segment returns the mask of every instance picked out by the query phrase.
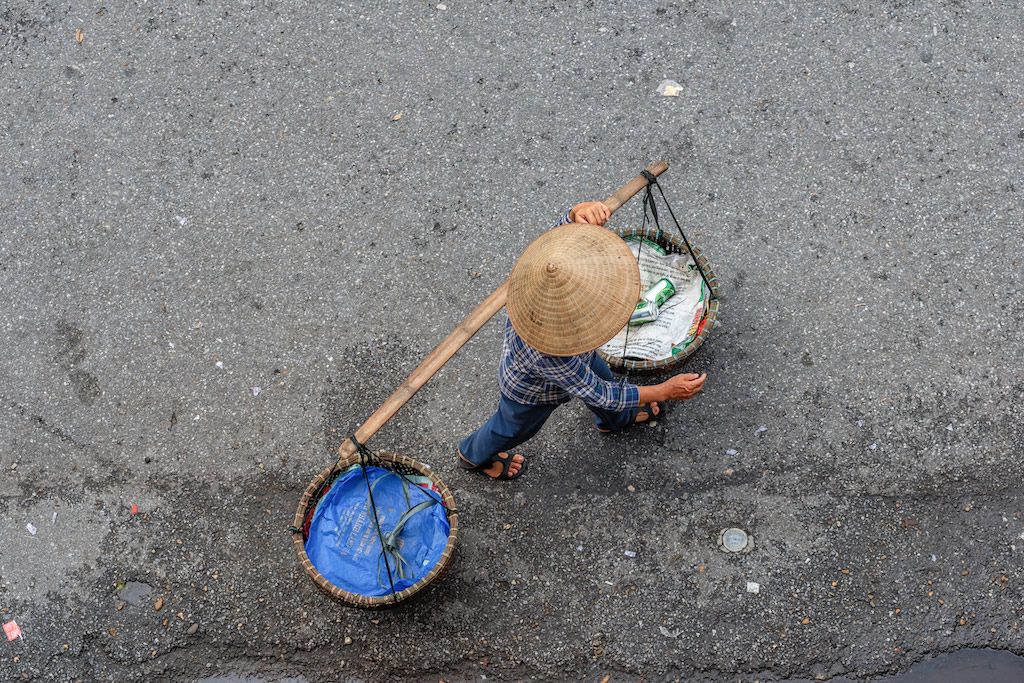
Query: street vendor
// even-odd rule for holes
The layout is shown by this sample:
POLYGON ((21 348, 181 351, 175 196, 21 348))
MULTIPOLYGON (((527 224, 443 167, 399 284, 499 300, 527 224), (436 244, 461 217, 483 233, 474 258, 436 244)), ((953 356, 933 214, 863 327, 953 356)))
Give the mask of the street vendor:
POLYGON ((536 434, 557 406, 579 397, 592 412, 598 432, 611 433, 659 416, 662 401, 689 400, 701 391, 707 374, 680 373, 659 384, 642 386, 615 380, 608 366, 596 351, 626 324, 640 297, 640 274, 634 255, 617 235, 603 228, 612 212, 600 201, 577 204, 552 228, 528 246, 515 265, 509 279, 503 349, 499 369, 499 404, 496 411, 480 428, 459 443, 459 466, 501 481, 516 478, 525 471, 527 462, 524 456, 510 451, 536 434))

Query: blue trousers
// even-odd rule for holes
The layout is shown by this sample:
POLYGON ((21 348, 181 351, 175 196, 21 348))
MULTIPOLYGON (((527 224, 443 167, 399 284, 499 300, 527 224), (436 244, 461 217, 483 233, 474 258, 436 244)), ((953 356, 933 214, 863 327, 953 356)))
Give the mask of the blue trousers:
MULTIPOLYGON (((521 404, 501 395, 497 410, 478 430, 460 442, 459 451, 469 461, 478 465, 487 464, 497 453, 507 452, 534 436, 559 404, 531 405, 521 404)), ((602 430, 617 431, 628 425, 635 419, 636 409, 628 408, 622 411, 610 411, 586 404, 594 414, 597 427, 602 430)), ((616 381, 605 361, 595 354, 589 368, 602 379, 616 381)))

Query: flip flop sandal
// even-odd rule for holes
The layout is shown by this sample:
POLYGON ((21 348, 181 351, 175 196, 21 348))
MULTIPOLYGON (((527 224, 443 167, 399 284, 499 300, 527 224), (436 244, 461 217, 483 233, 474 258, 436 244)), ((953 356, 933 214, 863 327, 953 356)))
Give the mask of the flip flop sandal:
POLYGON ((597 431, 603 434, 609 434, 615 431, 623 431, 629 427, 650 422, 664 416, 665 412, 664 401, 653 401, 658 404, 659 411, 656 416, 650 407, 650 403, 642 404, 633 408, 630 422, 619 430, 606 430, 597 428, 597 431), (648 419, 642 422, 636 422, 636 417, 642 412, 648 412, 648 419))
POLYGON ((519 477, 525 472, 528 462, 524 459, 517 473, 509 476, 509 470, 512 463, 513 454, 509 454, 508 458, 502 458, 496 454, 492 458, 480 465, 476 465, 467 461, 460 455, 459 460, 460 467, 470 472, 476 472, 481 474, 489 479, 500 480, 511 480, 519 477), (502 463, 502 471, 498 476, 492 477, 483 471, 488 468, 495 462, 502 463))

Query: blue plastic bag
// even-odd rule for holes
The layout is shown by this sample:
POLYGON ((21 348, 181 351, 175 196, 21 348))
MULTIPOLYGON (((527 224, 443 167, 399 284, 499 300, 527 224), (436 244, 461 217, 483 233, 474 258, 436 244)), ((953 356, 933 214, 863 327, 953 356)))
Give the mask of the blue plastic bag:
POLYGON ((362 469, 358 466, 341 474, 321 500, 314 514, 305 548, 308 557, 319 572, 337 588, 365 596, 384 596, 392 593, 391 581, 396 593, 406 589, 430 572, 440 559, 448 540, 450 526, 439 496, 417 485, 410 485, 394 472, 378 467, 366 467, 366 474, 372 489, 380 527, 380 536, 374 522, 362 469), (395 538, 399 558, 389 553, 390 581, 379 537, 387 538, 408 510, 427 500, 438 501, 410 515, 395 538))

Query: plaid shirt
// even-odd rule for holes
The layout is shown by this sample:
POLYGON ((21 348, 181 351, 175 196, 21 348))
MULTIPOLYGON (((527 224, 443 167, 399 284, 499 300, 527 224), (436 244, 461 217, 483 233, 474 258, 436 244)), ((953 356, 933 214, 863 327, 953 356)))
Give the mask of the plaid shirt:
MULTIPOLYGON (((499 370, 499 389, 506 398, 525 405, 561 404, 576 396, 589 405, 612 411, 620 411, 639 405, 639 392, 636 386, 625 381, 613 382, 598 377, 589 367, 596 351, 566 357, 544 354, 529 346, 516 332, 506 316, 503 350, 499 370)), ((568 211, 554 227, 570 222, 568 211)))

